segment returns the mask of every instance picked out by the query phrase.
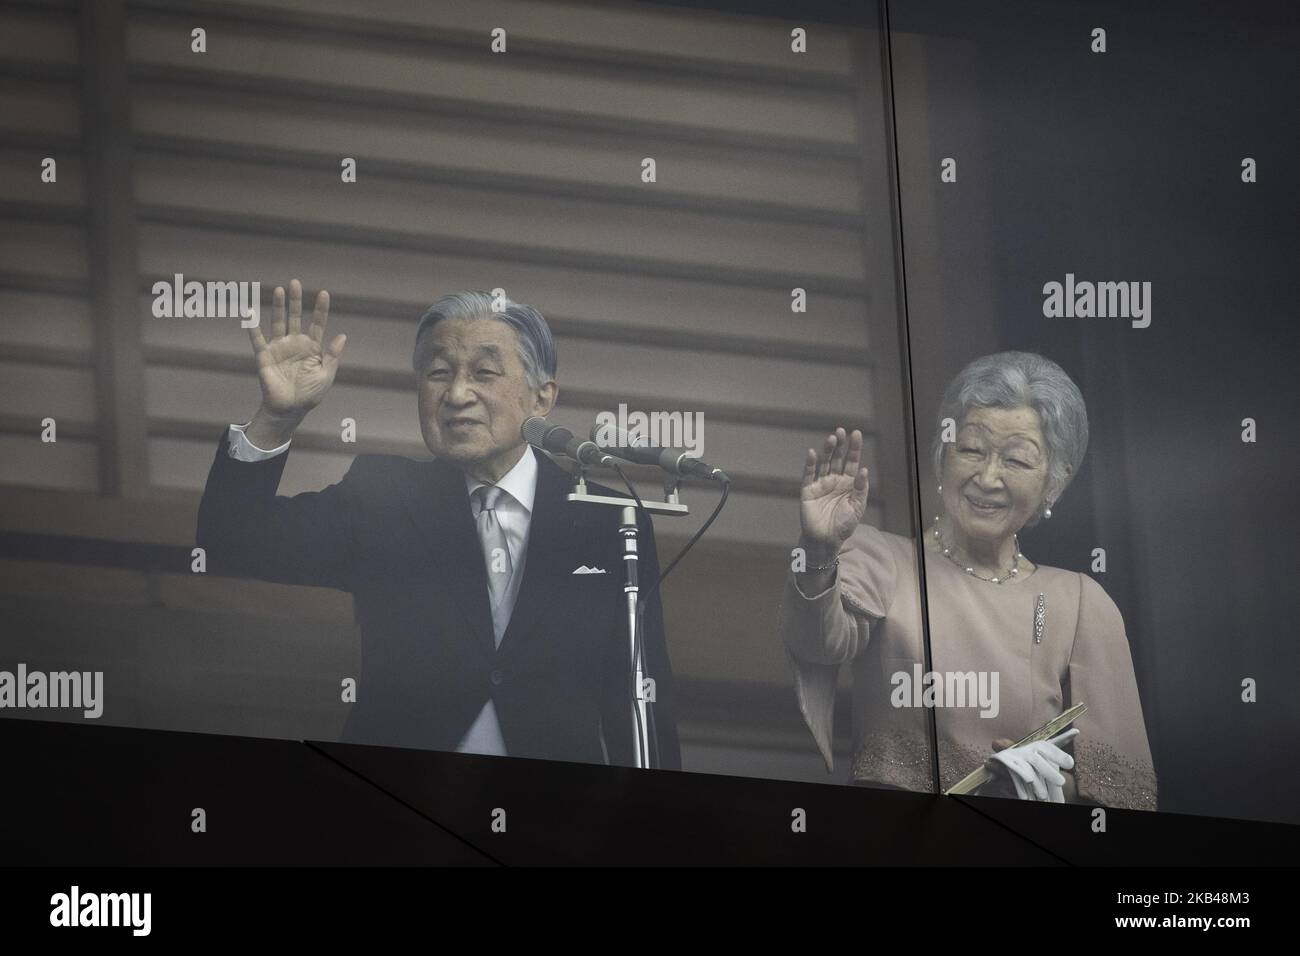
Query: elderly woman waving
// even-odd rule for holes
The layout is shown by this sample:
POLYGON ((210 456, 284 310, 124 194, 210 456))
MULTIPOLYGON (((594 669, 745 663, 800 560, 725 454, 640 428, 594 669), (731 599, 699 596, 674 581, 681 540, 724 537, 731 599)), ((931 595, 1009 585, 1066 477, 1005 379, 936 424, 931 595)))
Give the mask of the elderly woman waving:
POLYGON ((830 771, 834 695, 839 669, 848 664, 853 676, 853 783, 932 790, 928 709, 934 708, 941 789, 946 789, 984 762, 997 774, 980 794, 1155 810, 1156 781, 1121 612, 1098 583, 1085 574, 1036 564, 1020 551, 1018 531, 1050 516, 1053 507, 1077 471, 1089 441, 1086 408, 1077 387, 1059 366, 1038 354, 1007 352, 976 359, 953 380, 942 399, 932 454, 944 510, 923 536, 933 671, 925 675, 916 542, 862 523, 868 492, 868 469, 861 464, 862 433, 828 435, 822 452, 807 451, 800 506, 803 556, 788 577, 778 616, 780 633, 794 670, 797 701, 830 771), (1079 701, 1088 707, 1069 732, 1018 748, 1011 745, 1079 701))

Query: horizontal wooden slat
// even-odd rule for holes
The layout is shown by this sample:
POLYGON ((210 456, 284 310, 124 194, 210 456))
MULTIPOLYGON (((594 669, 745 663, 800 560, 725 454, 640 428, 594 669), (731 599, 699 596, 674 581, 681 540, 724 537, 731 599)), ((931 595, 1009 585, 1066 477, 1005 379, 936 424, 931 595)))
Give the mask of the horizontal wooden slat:
POLYGON ((668 124, 710 135, 713 131, 800 138, 812 143, 849 144, 855 136, 852 95, 817 91, 756 89, 744 84, 633 80, 601 71, 563 72, 489 53, 486 42, 482 54, 472 55, 399 48, 372 49, 318 37, 306 40, 279 32, 233 26, 223 33, 213 29, 205 55, 190 52, 191 17, 131 21, 128 34, 128 55, 135 65, 202 71, 203 78, 233 77, 315 84, 326 76, 332 84, 385 95, 426 96, 464 103, 467 110, 562 111, 572 116, 635 123, 668 124))
POLYGON ((0 216, 0 260, 6 272, 51 278, 84 280, 87 274, 87 260, 84 229, 75 225, 51 224, 16 218, 0 216))
POLYGON ((216 4, 190 0, 138 1, 132 4, 141 19, 179 10, 216 13, 222 22, 238 18, 250 23, 265 23, 334 32, 395 27, 418 39, 476 37, 486 38, 496 26, 507 30, 513 49, 521 52, 542 45, 548 50, 575 48, 634 59, 653 57, 655 61, 708 62, 764 69, 784 67, 827 77, 843 77, 852 73, 851 33, 841 26, 801 23, 809 32, 810 54, 794 56, 790 49, 790 30, 794 24, 781 19, 628 3, 624 4, 571 2, 539 4, 528 0, 445 0, 435 3, 412 3, 407 0, 370 0, 362 19, 353 0, 270 0, 216 4))
POLYGON ((79 135, 81 119, 76 87, 70 83, 53 83, 30 79, 18 79, 16 73, 26 72, 25 67, 19 67, 0 83, 0 125, 6 130, 23 130, 74 137, 79 135))
POLYGON ((327 169, 337 181, 340 156, 356 157, 362 177, 388 173, 440 182, 487 186, 511 192, 527 191, 587 197, 627 193, 630 171, 647 155, 658 157, 664 172, 653 189, 636 189, 638 200, 648 205, 730 204, 775 219, 834 217, 830 225, 861 221, 861 192, 856 157, 807 156, 794 163, 788 156, 745 148, 713 147, 681 140, 658 142, 642 137, 635 148, 624 137, 463 116, 441 117, 438 122, 414 121, 409 113, 370 106, 297 101, 263 94, 250 104, 249 98, 214 90, 184 89, 139 82, 135 87, 133 121, 140 148, 235 158, 262 159, 300 170, 327 169))
POLYGON ((57 367, 42 367, 10 361, 0 361, 0 408, 9 416, 28 416, 32 418, 34 431, 39 430, 39 421, 45 417, 67 417, 85 421, 94 421, 96 416, 94 374, 92 370, 57 367))
POLYGON ((39 438, 39 421, 33 423, 30 437, 0 432, 0 483, 96 492, 98 488, 98 471, 96 447, 92 442, 64 437, 53 443, 42 443, 39 438))
MULTIPOLYGON (((0 413, 0 433, 24 440, 36 440, 42 447, 31 452, 37 455, 47 444, 39 441, 43 429, 41 424, 42 418, 35 418, 27 414, 16 414, 0 413)), ((60 442, 67 440, 78 442, 98 442, 97 424, 94 420, 66 415, 57 420, 57 437, 60 442)))
POLYGON ((66 153, 51 144, 52 148, 39 150, 7 148, 0 148, 0 201, 26 201, 63 207, 78 207, 84 204, 82 158, 76 153, 66 153), (56 181, 48 184, 42 180, 43 160, 48 156, 56 161, 56 181))
POLYGON ((197 499, 190 495, 183 500, 112 498, 95 494, 31 488, 7 488, 0 498, 0 532, 93 539, 97 541, 181 547, 192 545, 197 504, 197 499))
MULTIPOLYGON (((144 154, 136 157, 136 198, 144 205, 190 210, 202 218, 207 214, 285 218, 344 230, 380 229, 422 237, 536 247, 546 257, 563 261, 566 254, 633 258, 688 265, 694 268, 749 269, 861 282, 864 274, 864 250, 857 230, 739 220, 731 217, 641 208, 632 190, 619 202, 597 202, 539 196, 502 195, 497 191, 379 179, 363 175, 356 184, 341 183, 338 171, 279 168, 144 154)), ((629 153, 622 161, 629 189, 653 192, 657 185, 639 185, 637 159, 629 153)))
POLYGON ((88 360, 95 339, 85 298, 4 289, 0 282, 0 357, 11 360, 15 357, 7 350, 15 346, 49 348, 82 355, 88 360))
MULTIPOLYGON (((334 304, 346 313, 349 295, 367 299, 396 299, 428 304, 447 291, 503 287, 511 297, 550 313, 599 320, 614 316, 630 325, 665 329, 733 330, 759 337, 818 341, 860 348, 867 343, 863 315, 870 301, 835 294, 807 281, 808 313, 792 314, 789 289, 767 283, 757 286, 723 286, 705 281, 510 263, 459 256, 385 250, 320 241, 297 241, 222 231, 144 224, 140 231, 140 268, 146 281, 169 280, 174 273, 226 280, 262 281, 264 295, 277 284, 287 285, 290 277, 299 277, 308 291, 328 287, 334 304)), ((411 316, 417 321, 422 307, 411 316)))
POLYGON ((77 22, 73 12, 55 7, 45 10, 39 8, 0 6, 0 58, 36 61, 47 64, 76 64, 78 56, 77 22))
MULTIPOLYGON (((522 241, 507 241, 369 226, 330 224, 306 219, 194 210, 167 206, 139 205, 138 212, 140 223, 195 229, 208 229, 287 239, 299 244, 314 242, 380 250, 390 253, 411 252, 459 260, 474 259, 495 264, 486 271, 489 289, 498 287, 503 272, 531 266, 620 275, 631 275, 717 285, 789 290, 795 287, 841 297, 867 297, 866 283, 829 272, 789 271, 650 257, 617 252, 549 248, 522 241)), ((19 209, 11 202, 0 209, 8 217, 44 219, 50 216, 49 207, 19 209)))
POLYGON ((676 408, 698 409, 736 404, 759 408, 774 407, 801 414, 867 420, 872 417, 870 378, 864 370, 768 356, 697 354, 689 351, 663 348, 612 346, 589 340, 564 343, 567 367, 565 380, 575 388, 625 395, 630 407, 642 396, 676 396, 677 401, 645 407, 669 410, 676 408))
POLYGON ((84 279, 66 278, 54 276, 42 276, 33 274, 0 270, 0 289, 16 292, 44 295, 85 298, 87 294, 87 284, 84 279))
POLYGON ((85 224, 87 215, 84 205, 50 202, 32 198, 6 199, 0 197, 0 219, 26 224, 81 227, 85 224))
POLYGON ((44 344, 6 343, 0 340, 0 361, 32 368, 35 372, 42 368, 68 368, 82 370, 91 368, 94 363, 94 347, 87 340, 68 345, 56 344, 48 345, 44 344))

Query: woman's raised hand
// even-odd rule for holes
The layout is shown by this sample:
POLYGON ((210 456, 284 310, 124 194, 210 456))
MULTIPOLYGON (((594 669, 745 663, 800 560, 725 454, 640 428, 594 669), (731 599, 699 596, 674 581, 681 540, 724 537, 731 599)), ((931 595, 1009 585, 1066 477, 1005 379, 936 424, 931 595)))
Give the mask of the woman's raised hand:
POLYGON ((833 558, 861 521, 865 513, 868 490, 868 468, 861 464, 863 437, 861 431, 855 430, 848 436, 842 427, 827 436, 821 454, 808 448, 800 494, 801 500, 800 514, 803 547, 816 553, 809 556, 817 563, 823 563, 823 558, 833 558))

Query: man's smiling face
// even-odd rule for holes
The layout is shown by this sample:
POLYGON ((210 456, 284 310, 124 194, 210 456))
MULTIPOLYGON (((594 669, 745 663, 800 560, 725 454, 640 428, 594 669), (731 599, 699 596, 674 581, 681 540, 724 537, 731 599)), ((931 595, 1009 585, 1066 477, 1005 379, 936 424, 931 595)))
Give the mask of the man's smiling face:
POLYGON ((438 458, 451 462, 480 480, 497 481, 520 459, 525 444, 520 431, 524 420, 533 415, 547 415, 555 403, 556 383, 547 381, 535 390, 529 383, 514 329, 504 321, 487 319, 444 319, 429 328, 423 352, 424 362, 418 373, 418 402, 422 432, 427 447, 438 458))

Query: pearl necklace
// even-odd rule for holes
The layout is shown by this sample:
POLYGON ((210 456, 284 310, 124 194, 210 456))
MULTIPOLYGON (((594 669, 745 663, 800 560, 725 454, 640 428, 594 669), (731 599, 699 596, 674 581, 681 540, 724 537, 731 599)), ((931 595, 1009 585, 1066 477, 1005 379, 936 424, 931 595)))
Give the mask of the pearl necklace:
POLYGON ((1001 584, 1016 577, 1019 572, 1019 566, 1022 555, 1019 548, 1017 536, 1013 534, 1013 539, 1015 550, 1013 565, 1007 572, 1005 576, 984 577, 976 573, 973 567, 964 566, 952 555, 952 551, 944 542, 937 527, 941 516, 936 516, 934 520, 935 526, 932 532, 945 557, 964 570, 968 574, 978 579, 996 584, 1001 584))

